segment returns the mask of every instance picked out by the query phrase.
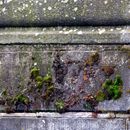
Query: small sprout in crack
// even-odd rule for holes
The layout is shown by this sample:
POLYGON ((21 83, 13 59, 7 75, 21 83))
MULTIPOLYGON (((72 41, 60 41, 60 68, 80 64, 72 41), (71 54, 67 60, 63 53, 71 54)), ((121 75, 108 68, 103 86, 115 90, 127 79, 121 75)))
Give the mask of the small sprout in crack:
POLYGON ((55 103, 56 110, 61 113, 65 111, 65 104, 63 100, 57 100, 55 103))

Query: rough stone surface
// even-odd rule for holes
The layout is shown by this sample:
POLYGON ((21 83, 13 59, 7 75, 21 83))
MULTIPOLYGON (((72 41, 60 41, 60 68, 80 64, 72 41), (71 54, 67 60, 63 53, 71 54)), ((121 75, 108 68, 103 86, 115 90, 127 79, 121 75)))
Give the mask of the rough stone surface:
POLYGON ((41 119, 35 118, 18 118, 20 119, 13 117, 15 118, 1 118, 0 121, 0 129, 3 130, 87 130, 107 130, 126 130, 125 127, 126 129, 125 123, 125 119, 99 119, 79 118, 81 117, 75 118, 56 118, 52 118, 54 117, 48 118, 50 117, 44 118, 39 118, 41 119))
POLYGON ((21 43, 28 44, 43 44, 45 43, 58 44, 56 43, 63 44, 87 44, 129 44, 130 42, 130 27, 128 26, 120 26, 116 27, 60 27, 36 28, 0 28, 0 44, 18 44, 16 43, 23 44, 21 43))
POLYGON ((130 23, 130 1, 128 0, 110 0, 112 1, 106 0, 92 0, 94 1, 88 0, 59 0, 61 1, 55 0, 19 0, 0 0, 0 26, 40 26, 42 25, 47 26, 68 25, 121 25, 125 24, 125 25, 130 23))
MULTIPOLYGON (((30 75, 30 69, 33 65, 37 65, 41 70, 41 74, 44 75, 48 72, 48 67, 50 67, 53 77, 53 81, 56 88, 62 90, 64 94, 61 94, 61 90, 57 92, 59 93, 52 98, 55 102, 58 98, 62 98, 69 101, 69 97, 72 96, 71 101, 77 104, 69 108, 70 111, 87 111, 83 106, 84 102, 83 97, 89 94, 95 95, 98 90, 100 89, 101 85, 106 78, 100 68, 105 65, 115 66, 115 73, 109 78, 113 79, 116 74, 121 74, 124 83, 123 86, 123 94, 121 98, 117 100, 113 100, 101 102, 96 108, 96 110, 101 111, 126 111, 130 109, 130 94, 126 91, 129 91, 130 83, 129 81, 130 77, 130 70, 128 69, 129 59, 128 55, 130 51, 124 51, 120 49, 124 47, 124 45, 111 45, 113 46, 105 45, 68 45, 47 45, 41 44, 43 45, 11 45, 13 46, 7 45, 0 45, 0 78, 1 94, 7 88, 9 95, 14 95, 22 92, 26 92, 32 86, 28 86, 30 75), (88 77, 89 82, 85 81, 83 77, 84 69, 83 70, 85 60, 87 57, 96 52, 98 52, 100 56, 100 62, 97 66, 95 63, 93 70, 95 77, 92 76, 88 77), (53 67, 53 63, 56 59, 55 58, 58 53, 61 59, 62 70, 61 74, 63 75, 59 78, 61 82, 57 82, 57 77, 55 77, 55 72, 53 67), (82 93, 81 89, 82 90, 86 93, 82 93), (74 99, 76 95, 76 100, 74 99)), ((53 102, 48 106, 50 107, 46 107, 43 99, 42 94, 44 94, 44 86, 43 89, 43 93, 41 93, 34 91, 28 93, 27 95, 32 102, 30 110, 55 110, 53 102)), ((4 106, 1 106, 1 110, 4 109, 4 106)), ((88 111, 92 111, 94 110, 90 108, 88 111)), ((87 68, 89 72, 90 68, 87 68)), ((129 48, 129 45, 126 46, 129 48)))

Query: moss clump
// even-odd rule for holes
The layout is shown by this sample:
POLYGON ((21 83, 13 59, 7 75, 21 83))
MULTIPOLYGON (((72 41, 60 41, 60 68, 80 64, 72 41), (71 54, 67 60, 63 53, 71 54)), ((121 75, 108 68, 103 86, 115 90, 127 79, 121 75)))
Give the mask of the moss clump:
POLYGON ((52 76, 49 72, 48 74, 45 74, 47 75, 43 77, 43 81, 46 83, 51 83, 52 81, 52 76))
POLYGON ((40 72, 39 68, 37 68, 36 66, 32 68, 31 71, 31 78, 37 78, 35 77, 39 76, 39 72, 40 72))
POLYGON ((98 62, 99 58, 99 54, 97 52, 89 56, 87 60, 86 61, 85 65, 87 65, 91 66, 98 62))
POLYGON ((104 101, 106 99, 106 95, 103 93, 104 92, 100 90, 100 92, 99 90, 96 96, 96 100, 100 102, 104 101))
POLYGON ((13 100, 14 104, 15 103, 19 102, 27 105, 29 102, 29 98, 23 94, 19 94, 15 96, 13 100))
POLYGON ((97 94, 96 96, 96 100, 98 101, 111 100, 111 99, 115 100, 121 97, 122 93, 122 90, 123 82, 120 75, 117 75, 114 80, 115 81, 113 81, 109 79, 108 79, 103 83, 102 88, 97 94))
POLYGON ((59 112, 64 112, 65 108, 65 104, 63 100, 57 100, 55 103, 56 110, 59 112))
POLYGON ((37 76, 35 79, 37 87, 40 89, 42 88, 43 84, 43 77, 41 76, 37 76))

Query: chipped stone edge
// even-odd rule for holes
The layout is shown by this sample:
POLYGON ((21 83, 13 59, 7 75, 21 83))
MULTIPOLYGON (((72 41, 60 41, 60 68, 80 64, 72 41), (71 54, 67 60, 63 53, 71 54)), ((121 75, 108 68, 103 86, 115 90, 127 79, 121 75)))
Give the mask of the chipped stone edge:
POLYGON ((119 26, 117 27, 57 27, 39 28, 0 28, 0 44, 4 45, 5 44, 44 44, 51 43, 58 44, 56 43, 63 44, 82 44, 80 43, 85 44, 130 44, 130 26, 119 26))

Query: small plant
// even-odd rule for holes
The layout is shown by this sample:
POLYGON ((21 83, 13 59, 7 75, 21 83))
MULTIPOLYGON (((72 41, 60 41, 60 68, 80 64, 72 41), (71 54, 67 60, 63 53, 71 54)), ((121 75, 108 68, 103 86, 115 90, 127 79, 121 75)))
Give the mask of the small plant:
POLYGON ((49 73, 47 73, 43 78, 43 82, 50 84, 52 81, 52 75, 49 73))
POLYGON ((41 89, 43 85, 43 77, 41 76, 37 76, 35 79, 36 83, 38 88, 41 89))
POLYGON ((100 90, 100 92, 99 90, 96 96, 96 100, 100 102, 104 101, 106 99, 106 95, 103 93, 104 92, 100 90))
POLYGON ((14 104, 18 102, 22 103, 27 105, 29 102, 29 98, 23 94, 19 94, 15 96, 13 100, 14 104))
POLYGON ((83 105, 84 109, 88 111, 93 111, 93 107, 91 103, 87 102, 84 104, 83 105))
POLYGON ((100 102, 101 101, 107 100, 111 100, 111 99, 115 100, 121 97, 122 93, 122 90, 123 82, 120 75, 117 75, 114 80, 115 81, 113 81, 109 79, 108 79, 103 83, 102 88, 97 94, 96 96, 96 100, 100 102))
POLYGON ((38 75, 39 77, 39 73, 40 71, 38 67, 34 66, 31 70, 31 78, 33 78, 33 79, 37 77, 38 75))
POLYGON ((59 112, 64 112, 65 108, 65 104, 63 100, 57 100, 55 103, 56 110, 59 112))

